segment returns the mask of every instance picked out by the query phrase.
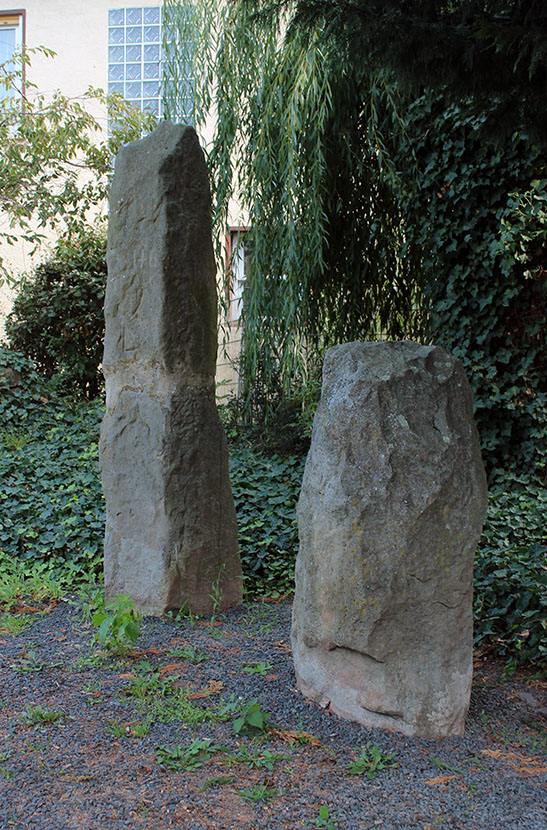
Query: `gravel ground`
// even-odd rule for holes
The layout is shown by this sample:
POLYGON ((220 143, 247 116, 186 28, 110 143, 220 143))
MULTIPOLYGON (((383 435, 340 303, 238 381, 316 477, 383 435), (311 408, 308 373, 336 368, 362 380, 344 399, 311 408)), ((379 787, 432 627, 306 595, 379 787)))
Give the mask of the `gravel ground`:
POLYGON ((296 690, 290 650, 290 603, 247 605, 208 621, 146 619, 134 653, 123 658, 101 655, 92 645, 92 630, 72 597, 35 619, 30 627, 16 636, 0 633, 0 827, 18 830, 121 830, 127 828, 203 830, 207 828, 369 828, 543 830, 547 827, 547 685, 521 676, 500 683, 500 666, 486 661, 477 666, 465 737, 428 741, 360 727, 307 702, 296 690), (218 714, 230 700, 245 704, 255 698, 275 727, 261 740, 234 732, 234 713, 218 714), (171 770, 158 762, 158 748, 188 747, 196 739, 207 739, 224 748, 199 758, 201 766, 171 770), (378 770, 375 777, 347 772, 348 763, 357 760, 368 741, 396 765, 378 770), (172 704, 185 690, 194 696, 176 710, 172 704), (44 711, 62 711, 57 721, 43 722, 44 711), (270 798, 247 801, 265 792, 270 798))

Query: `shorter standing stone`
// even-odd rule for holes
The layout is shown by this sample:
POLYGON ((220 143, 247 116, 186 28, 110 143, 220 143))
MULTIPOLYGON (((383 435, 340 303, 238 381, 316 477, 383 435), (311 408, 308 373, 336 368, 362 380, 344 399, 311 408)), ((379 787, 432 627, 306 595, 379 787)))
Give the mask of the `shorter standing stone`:
POLYGON ((208 174, 195 130, 164 121, 149 137, 125 146, 118 155, 111 193, 108 247, 108 278, 105 305, 106 328, 104 362, 107 398, 100 443, 101 467, 106 506, 105 563, 105 591, 108 598, 120 593, 129 594, 140 611, 160 613, 185 606, 196 613, 211 612, 219 597, 221 609, 237 602, 242 598, 242 578, 237 539, 236 517, 228 472, 227 442, 215 404, 217 329, 216 275, 212 244, 208 174))
POLYGON ((300 547, 296 567, 296 587, 291 635, 298 686, 304 694, 339 714, 370 727, 384 727, 410 735, 434 737, 463 733, 470 696, 472 673, 472 589, 474 553, 480 537, 486 505, 486 482, 473 415, 472 395, 461 364, 441 348, 407 342, 351 343, 329 349, 324 364, 321 402, 317 410, 298 508, 300 547))

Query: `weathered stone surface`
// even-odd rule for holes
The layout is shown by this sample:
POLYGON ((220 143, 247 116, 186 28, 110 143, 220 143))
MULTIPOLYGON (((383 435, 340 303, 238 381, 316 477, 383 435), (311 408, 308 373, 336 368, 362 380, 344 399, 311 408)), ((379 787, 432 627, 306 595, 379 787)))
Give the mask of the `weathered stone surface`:
POLYGON ((472 395, 461 364, 443 349, 408 342, 350 343, 330 349, 325 359, 321 402, 317 411, 298 509, 300 545, 296 568, 296 590, 291 634, 298 685, 304 694, 341 715, 372 727, 386 727, 406 734, 433 737, 462 733, 469 702, 472 674, 472 589, 473 561, 486 507, 486 483, 472 411, 472 395))
POLYGON ((107 401, 100 442, 101 470, 106 503, 105 588, 107 596, 128 593, 141 611, 160 612, 187 606, 199 614, 212 610, 212 587, 218 583, 224 608, 242 599, 241 567, 238 553, 235 511, 228 473, 226 438, 216 410, 214 380, 217 348, 215 267, 212 247, 208 174, 195 131, 164 122, 149 137, 125 146, 118 155, 111 194, 108 248, 108 277, 105 307, 106 330, 103 368, 106 380, 107 401))

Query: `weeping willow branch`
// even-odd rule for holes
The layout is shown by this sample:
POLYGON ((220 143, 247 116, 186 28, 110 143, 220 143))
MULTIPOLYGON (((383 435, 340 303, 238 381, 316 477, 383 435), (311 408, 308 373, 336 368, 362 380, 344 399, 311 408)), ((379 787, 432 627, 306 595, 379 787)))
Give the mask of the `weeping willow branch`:
POLYGON ((287 391, 302 384, 327 347, 343 340, 415 334, 421 294, 417 265, 410 250, 404 257, 405 225, 392 192, 398 174, 389 168, 391 135, 399 129, 396 94, 385 75, 372 72, 319 27, 305 33, 286 27, 292 4, 272 9, 266 24, 250 12, 246 0, 218 4, 212 0, 196 0, 191 9, 166 0, 167 66, 175 81, 166 87, 165 112, 177 113, 180 78, 187 74, 188 61, 195 57, 193 117, 199 130, 211 117, 215 123, 213 142, 207 149, 213 187, 215 228, 222 229, 231 199, 236 199, 250 218, 251 265, 244 292, 242 366, 247 399, 258 376, 267 387, 287 391))

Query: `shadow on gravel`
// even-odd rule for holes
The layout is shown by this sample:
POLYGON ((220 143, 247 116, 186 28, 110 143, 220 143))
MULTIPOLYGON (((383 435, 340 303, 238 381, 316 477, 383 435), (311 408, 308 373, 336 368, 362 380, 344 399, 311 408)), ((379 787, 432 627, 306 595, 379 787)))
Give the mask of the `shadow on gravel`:
POLYGON ((92 645, 92 631, 73 602, 67 601, 50 608, 20 608, 19 619, 0 629, 0 828, 23 830, 117 830, 123 828, 206 830, 213 828, 369 828, 543 830, 547 825, 545 786, 547 779, 547 683, 521 674, 501 683, 502 666, 486 661, 477 664, 466 736, 436 741, 413 739, 351 724, 306 701, 295 689, 289 637, 290 603, 245 605, 211 620, 146 619, 134 651, 122 658, 104 653, 92 645))

